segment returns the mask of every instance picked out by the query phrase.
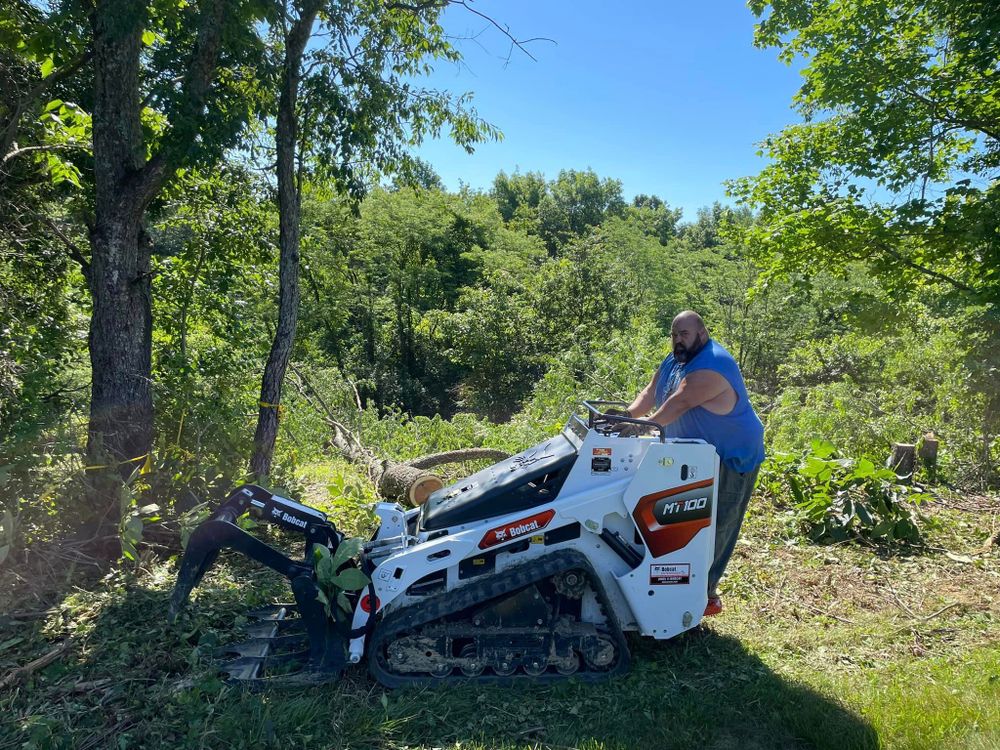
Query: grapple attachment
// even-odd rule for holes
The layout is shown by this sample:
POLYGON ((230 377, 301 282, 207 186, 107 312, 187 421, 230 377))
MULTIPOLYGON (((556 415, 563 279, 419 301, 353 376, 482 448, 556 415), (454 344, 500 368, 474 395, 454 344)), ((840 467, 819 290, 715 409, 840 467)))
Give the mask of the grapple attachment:
POLYGON ((232 492, 221 506, 190 535, 169 605, 168 618, 173 623, 191 593, 223 549, 233 549, 287 577, 296 602, 249 613, 258 623, 248 628, 249 640, 220 650, 237 657, 219 667, 232 681, 250 684, 311 683, 338 680, 345 664, 346 645, 350 636, 328 617, 320 601, 312 562, 314 545, 322 545, 334 553, 344 537, 321 511, 273 494, 257 485, 243 485, 232 492), (239 527, 235 521, 246 512, 259 519, 305 536, 305 554, 301 561, 294 560, 239 527))

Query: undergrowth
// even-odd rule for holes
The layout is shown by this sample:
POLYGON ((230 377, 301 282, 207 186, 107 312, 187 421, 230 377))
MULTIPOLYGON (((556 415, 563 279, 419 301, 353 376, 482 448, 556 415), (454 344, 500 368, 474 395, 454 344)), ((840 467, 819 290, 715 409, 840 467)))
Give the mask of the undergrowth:
MULTIPOLYGON (((289 598, 285 580, 234 555, 224 555, 199 587, 176 626, 166 624, 166 606, 176 573, 177 554, 139 543, 135 561, 98 574, 68 553, 35 554, 31 568, 8 564, 0 572, 0 678, 61 648, 50 664, 12 677, 0 691, 0 748, 291 748, 447 750, 598 750, 708 748, 948 749, 1000 747, 1000 559, 993 543, 1000 518, 1000 499, 991 496, 941 495, 923 503, 920 544, 858 544, 854 534, 818 546, 810 537, 800 501, 783 488, 784 478, 774 468, 761 479, 723 588, 724 614, 667 643, 631 637, 631 673, 610 683, 498 688, 465 683, 387 692, 356 667, 337 685, 256 695, 226 686, 214 671, 216 648, 240 638, 248 609, 289 598)), ((347 534, 364 536, 373 530, 371 484, 342 460, 301 465, 293 494, 326 511, 347 534)), ((830 473, 830 492, 868 492, 867 481, 896 485, 876 470, 829 455, 798 457, 785 467, 824 490, 824 472, 809 473, 819 460, 830 473)), ((466 441, 479 429, 472 422, 451 426, 428 421, 411 426, 411 452, 423 451, 422 436, 453 431, 466 441)), ((469 474, 482 464, 447 467, 451 478, 469 474)), ((281 546, 293 540, 260 528, 269 542, 281 546)))

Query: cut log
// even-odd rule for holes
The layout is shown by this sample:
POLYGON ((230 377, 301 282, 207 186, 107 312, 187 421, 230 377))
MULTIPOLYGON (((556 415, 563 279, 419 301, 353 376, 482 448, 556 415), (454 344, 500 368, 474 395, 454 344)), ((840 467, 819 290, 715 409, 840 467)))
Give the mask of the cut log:
POLYGON ((378 492, 381 496, 388 499, 405 499, 412 505, 422 505, 433 492, 443 487, 444 483, 440 478, 422 468, 417 467, 407 464, 386 462, 383 465, 383 470, 377 481, 378 492))
POLYGON ((894 471, 901 481, 909 481, 914 471, 916 458, 916 448, 915 444, 910 444, 894 443, 890 454, 886 462, 886 466, 894 471))

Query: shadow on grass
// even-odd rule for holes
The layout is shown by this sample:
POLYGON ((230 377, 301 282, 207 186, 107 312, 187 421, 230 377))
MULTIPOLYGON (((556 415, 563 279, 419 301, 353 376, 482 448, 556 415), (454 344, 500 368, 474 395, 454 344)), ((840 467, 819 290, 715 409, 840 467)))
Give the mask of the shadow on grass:
POLYGON ((0 703, 3 710, 18 717, 45 716, 32 725, 6 726, 0 734, 0 746, 15 746, 34 739, 36 747, 159 747, 364 748, 488 748, 624 750, 812 748, 863 749, 879 747, 875 731, 860 717, 835 700, 775 674, 737 639, 704 629, 665 643, 634 639, 632 673, 612 682, 587 686, 574 681, 546 686, 488 687, 468 682, 397 691, 385 691, 358 668, 336 685, 255 695, 224 686, 195 650, 200 639, 206 651, 206 634, 229 639, 248 591, 224 577, 208 581, 183 622, 177 628, 166 625, 167 586, 148 588, 126 582, 78 604, 82 621, 91 622, 72 655, 0 703))
POLYGON ((426 691, 416 699, 401 693, 391 699, 400 704, 399 717, 418 704, 423 708, 396 732, 396 739, 403 745, 440 746, 468 739, 488 747, 544 747, 661 750, 676 748, 727 748, 752 750, 768 748, 835 748, 839 750, 879 748, 875 730, 855 713, 829 697, 777 675, 736 639, 701 630, 666 643, 633 639, 633 667, 629 676, 603 685, 564 684, 559 686, 512 689, 426 691))

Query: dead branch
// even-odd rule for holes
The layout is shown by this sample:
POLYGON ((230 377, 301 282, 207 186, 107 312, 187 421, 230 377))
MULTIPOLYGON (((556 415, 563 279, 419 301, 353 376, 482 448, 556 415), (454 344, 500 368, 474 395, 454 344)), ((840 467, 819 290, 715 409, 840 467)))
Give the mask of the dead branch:
POLYGON ((444 486, 441 479, 422 468, 377 457, 373 452, 363 445, 354 433, 335 417, 333 412, 303 372, 290 363, 289 368, 294 377, 293 382, 305 401, 320 415, 331 430, 330 442, 347 460, 362 467, 375 485, 380 496, 390 500, 405 500, 414 505, 422 504, 430 494, 444 486))
POLYGON ((21 667, 15 669, 6 675, 0 682, 0 689, 4 689, 14 684, 23 677, 29 676, 36 671, 50 665, 63 655, 70 645, 70 639, 67 638, 44 655, 21 667))

